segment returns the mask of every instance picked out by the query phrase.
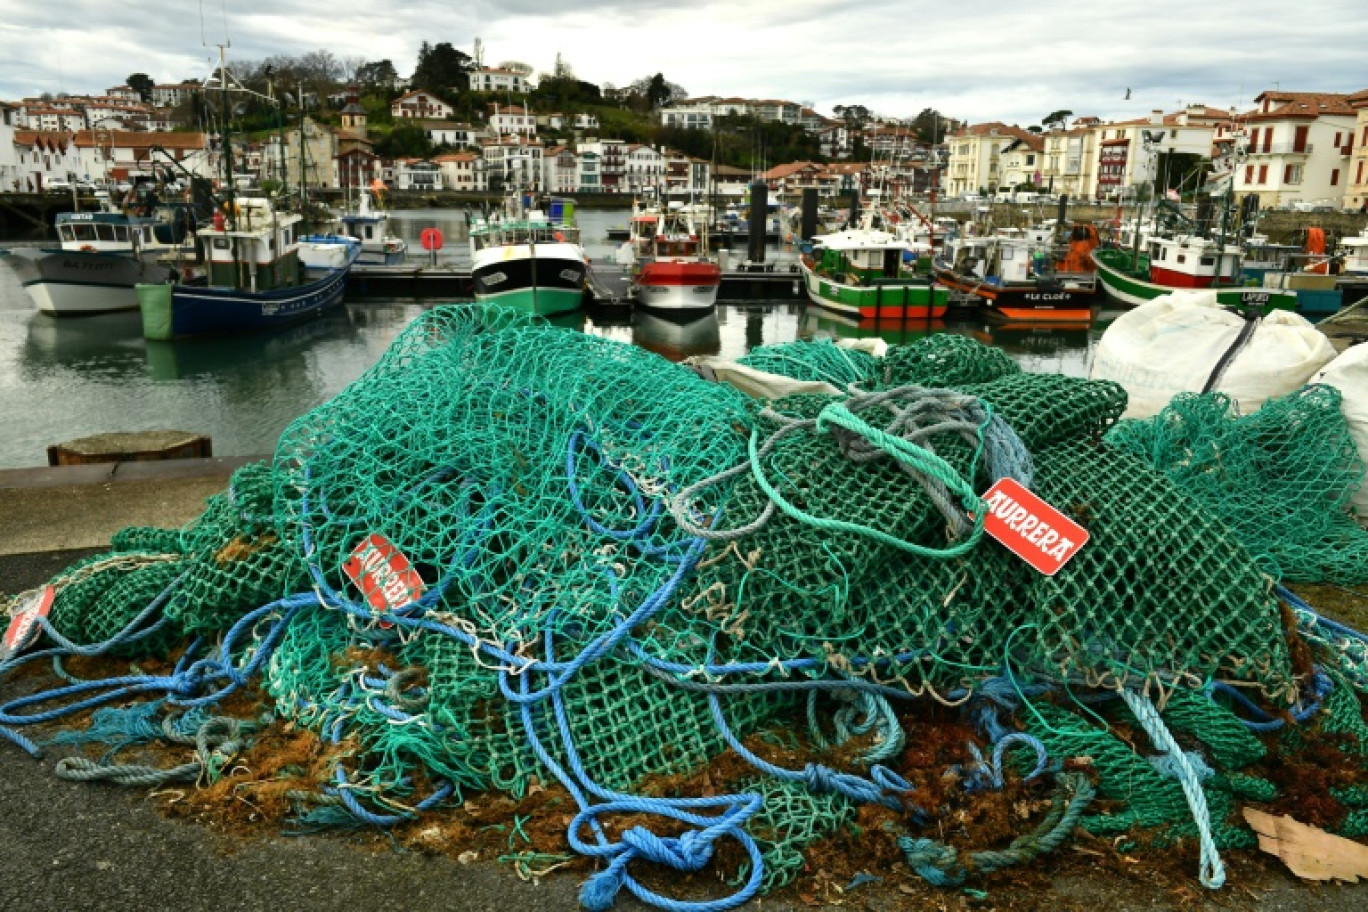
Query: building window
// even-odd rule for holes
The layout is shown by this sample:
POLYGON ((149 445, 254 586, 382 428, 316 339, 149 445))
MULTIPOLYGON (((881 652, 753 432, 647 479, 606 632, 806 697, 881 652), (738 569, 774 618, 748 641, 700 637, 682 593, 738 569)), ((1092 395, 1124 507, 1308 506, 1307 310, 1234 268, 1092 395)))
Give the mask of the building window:
POLYGON ((1268 165, 1264 164, 1259 166, 1258 179, 1258 184, 1262 185, 1266 184, 1267 180, 1268 165))
POLYGON ((1247 165, 1245 170, 1244 183, 1248 185, 1253 183, 1254 165, 1247 165))
POLYGON ((1339 181, 1340 169, 1332 169, 1330 181, 1330 186, 1337 186, 1339 181))
POLYGON ((1285 166, 1283 179, 1285 184, 1296 185, 1302 183, 1302 166, 1290 164, 1285 166))

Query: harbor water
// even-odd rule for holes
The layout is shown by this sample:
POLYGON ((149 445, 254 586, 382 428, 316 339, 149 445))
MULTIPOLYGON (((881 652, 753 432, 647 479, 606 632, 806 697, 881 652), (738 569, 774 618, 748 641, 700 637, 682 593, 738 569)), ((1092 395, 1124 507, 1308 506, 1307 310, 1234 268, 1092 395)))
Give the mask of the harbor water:
MULTIPOLYGON (((375 362, 404 327, 426 309, 453 301, 404 299, 349 299, 343 308, 283 331, 269 334, 167 342, 144 341, 138 312, 58 319, 37 312, 13 272, 0 257, 0 416, 5 426, 0 438, 0 469, 45 465, 47 445, 103 432, 175 429, 210 435, 217 457, 271 454, 278 436, 292 420, 334 396, 375 362)), ((810 337, 853 337, 878 334, 891 343, 907 343, 935 331, 959 332, 1004 349, 1027 370, 1085 376, 1094 343, 1113 314, 1104 311, 1093 324, 1062 327, 995 325, 983 318, 861 326, 823 310, 792 300, 719 305, 715 313, 687 321, 641 311, 617 314, 591 310, 557 321, 572 328, 632 343, 674 360, 707 353, 735 359, 755 347, 810 337)), ((466 213, 454 209, 392 212, 392 229, 410 243, 410 261, 429 256, 418 243, 423 228, 440 227, 446 239, 437 262, 463 266, 470 262, 464 236, 466 213)), ((583 210, 578 214, 584 245, 595 263, 608 263, 618 244, 607 239, 607 229, 626 225, 627 210, 583 210)), ((782 264, 793 261, 793 250, 771 246, 768 255, 782 264)))

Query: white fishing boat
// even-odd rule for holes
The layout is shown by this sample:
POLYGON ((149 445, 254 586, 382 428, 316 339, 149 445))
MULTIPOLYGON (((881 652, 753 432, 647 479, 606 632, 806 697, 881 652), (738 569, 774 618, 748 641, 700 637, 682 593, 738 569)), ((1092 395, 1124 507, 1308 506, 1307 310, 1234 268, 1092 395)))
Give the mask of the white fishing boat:
POLYGON ((407 241, 393 234, 389 226, 390 215, 383 207, 383 195, 386 186, 377 179, 367 188, 358 188, 357 207, 339 216, 339 234, 358 240, 361 245, 359 257, 356 262, 362 265, 401 265, 405 260, 407 253, 407 241))
POLYGON ((169 204, 150 216, 131 215, 112 206, 106 193, 101 195, 101 211, 59 213, 55 220, 59 247, 18 247, 8 250, 6 258, 40 312, 55 316, 88 315, 136 309, 139 303, 135 290, 136 284, 167 282, 190 270, 196 258, 193 246, 193 217, 187 204, 169 204))

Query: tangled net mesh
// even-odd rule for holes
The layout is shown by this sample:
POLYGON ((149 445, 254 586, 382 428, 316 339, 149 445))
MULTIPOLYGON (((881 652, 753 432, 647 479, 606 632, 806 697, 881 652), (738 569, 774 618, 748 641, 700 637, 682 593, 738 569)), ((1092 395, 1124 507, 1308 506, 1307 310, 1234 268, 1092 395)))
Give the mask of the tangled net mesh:
MULTIPOLYGON (((1365 539, 1343 512, 1363 473, 1331 393, 1315 386, 1241 419, 1218 397, 1182 397, 1151 423, 1119 422, 1126 396, 1117 384, 1022 372, 1005 354, 957 335, 936 334, 877 358, 822 342, 758 348, 744 359, 753 368, 835 383, 847 393, 758 402, 639 349, 486 307, 436 308, 411 324, 365 376, 285 430, 271 464, 244 467, 186 530, 126 529, 110 551, 57 577, 51 636, 137 655, 174 649, 187 635, 219 639, 216 654, 182 657, 165 686, 173 703, 201 706, 259 674, 276 716, 317 733, 337 758, 314 798, 296 802, 302 822, 397 825, 490 790, 518 796, 557 778, 580 806, 567 835, 571 847, 607 864, 585 886, 585 906, 603 909, 622 885, 655 902, 627 867, 639 859, 694 870, 707 863, 718 840, 740 843, 731 905, 794 879, 807 846, 851 822, 860 804, 881 805, 898 831, 913 832, 936 816, 933 800, 913 784, 896 703, 922 696, 960 709, 995 757, 970 744, 959 775, 969 786, 1002 788, 1006 777, 1055 782, 1056 804, 1031 838, 966 862, 926 838, 899 842, 911 868, 931 883, 950 883, 1046 852, 1077 825, 1158 845, 1195 837, 1212 851, 1251 844, 1235 806, 1283 793, 1260 767, 1299 751, 1298 734, 1329 726, 1360 770, 1368 744, 1357 695, 1368 681, 1362 643, 1278 594, 1270 565, 1289 579, 1353 580, 1365 539), (982 535, 980 493, 1002 476, 1017 478, 1088 531, 1090 542, 1055 576, 1044 577, 982 535), (347 569, 380 540, 412 566, 405 596, 381 611, 347 569), (672 784, 739 753, 752 771, 727 794, 686 794, 672 784), (656 815, 669 835, 606 825, 612 815, 656 815), (778 732, 797 738, 784 763, 747 736, 778 732), (1117 698, 1157 691, 1154 713, 1117 698), (1092 784, 1060 764, 1089 757, 1092 784), (1111 811, 1084 813, 1096 790, 1111 811)), ((1342 832, 1361 832, 1368 796, 1351 777, 1334 783, 1342 832)), ((11 704, 0 725, 25 720, 11 704)))

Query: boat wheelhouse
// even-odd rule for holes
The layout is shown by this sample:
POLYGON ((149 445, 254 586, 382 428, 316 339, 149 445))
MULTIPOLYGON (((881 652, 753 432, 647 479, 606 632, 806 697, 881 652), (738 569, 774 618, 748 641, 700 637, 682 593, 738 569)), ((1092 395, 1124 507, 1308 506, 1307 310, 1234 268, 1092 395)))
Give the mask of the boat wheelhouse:
POLYGON ((357 263, 364 265, 401 265, 405 260, 407 253, 407 242, 393 234, 389 227, 390 215, 381 207, 379 195, 385 186, 377 181, 380 185, 360 189, 357 209, 345 213, 339 217, 340 234, 358 240, 361 246, 357 263))

